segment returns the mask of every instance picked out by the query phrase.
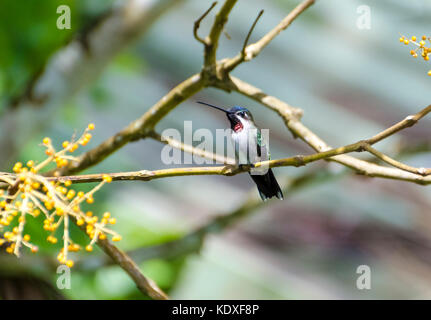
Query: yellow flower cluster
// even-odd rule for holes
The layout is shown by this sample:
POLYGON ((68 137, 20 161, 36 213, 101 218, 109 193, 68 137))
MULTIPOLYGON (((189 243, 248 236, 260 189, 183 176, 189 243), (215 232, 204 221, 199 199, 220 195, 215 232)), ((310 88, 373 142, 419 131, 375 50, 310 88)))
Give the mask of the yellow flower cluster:
MULTIPOLYGON (((402 43, 406 45, 412 44, 416 46, 418 48, 414 48, 416 49, 410 51, 410 55, 411 54, 413 58, 417 58, 419 54, 425 61, 430 61, 431 47, 426 47, 427 41, 431 43, 431 38, 428 37, 424 35, 418 43, 417 41, 417 37, 412 35, 411 39, 406 38, 405 36, 401 36, 399 40, 402 43)), ((427 75, 431 76, 431 70, 429 70, 427 75)))
POLYGON ((52 163, 58 168, 64 167, 77 159, 67 153, 72 153, 81 145, 86 145, 92 137, 89 132, 95 128, 94 124, 90 124, 79 139, 75 141, 64 141, 62 145, 63 149, 56 151, 49 138, 44 138, 43 142, 48 158, 37 165, 32 159, 24 165, 18 161, 13 167, 14 174, 0 174, 0 181, 5 182, 9 185, 8 192, 0 189, 0 230, 4 229, 3 238, 0 237, 0 245, 6 245, 6 252, 19 256, 21 246, 29 247, 32 252, 38 252, 38 247, 30 242, 31 238, 25 231, 26 220, 30 218, 37 218, 40 214, 44 215, 43 229, 50 232, 47 241, 55 245, 58 241, 55 234, 62 225, 63 246, 57 258, 60 263, 73 267, 73 261, 69 257, 69 253, 78 251, 82 248, 69 237, 69 223, 71 218, 84 229, 92 241, 85 247, 86 251, 92 251, 94 243, 99 239, 106 239, 107 235, 111 235, 113 241, 118 241, 122 238, 108 227, 116 223, 116 219, 111 217, 110 212, 105 212, 101 219, 90 211, 82 212, 81 205, 84 201, 90 204, 94 202, 93 196, 104 184, 112 182, 112 178, 108 175, 103 176, 103 180, 91 190, 85 193, 81 191, 77 192, 70 188, 73 182, 69 180, 63 180, 59 177, 47 177, 38 173, 52 163))

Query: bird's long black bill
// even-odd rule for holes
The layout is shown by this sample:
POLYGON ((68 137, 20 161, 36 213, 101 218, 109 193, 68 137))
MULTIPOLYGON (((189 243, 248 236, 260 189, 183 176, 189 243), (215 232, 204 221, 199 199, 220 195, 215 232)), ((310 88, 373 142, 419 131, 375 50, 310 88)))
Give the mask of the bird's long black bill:
POLYGON ((217 106, 206 103, 205 102, 197 101, 197 103, 208 106, 214 108, 215 108, 226 113, 229 113, 229 111, 217 106))

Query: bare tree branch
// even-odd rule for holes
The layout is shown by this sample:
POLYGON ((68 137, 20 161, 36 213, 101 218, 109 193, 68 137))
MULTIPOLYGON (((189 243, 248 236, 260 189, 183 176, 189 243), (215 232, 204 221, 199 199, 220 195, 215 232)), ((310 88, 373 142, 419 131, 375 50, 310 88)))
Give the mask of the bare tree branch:
POLYGON ((195 39, 200 42, 204 45, 208 45, 207 44, 206 40, 201 38, 198 34, 198 30, 200 26, 201 21, 206 17, 213 8, 217 5, 217 1, 215 2, 213 2, 209 9, 198 19, 195 22, 193 31, 195 39))
POLYGON ((416 114, 407 116, 404 120, 401 121, 380 133, 369 139, 367 141, 370 145, 374 144, 404 129, 412 126, 416 124, 416 123, 430 112, 431 112, 431 105, 430 105, 425 108, 416 114))
POLYGON ((130 142, 138 140, 147 137, 153 130, 156 124, 169 112, 179 104, 200 90, 204 87, 204 83, 200 74, 196 74, 179 84, 153 106, 141 117, 137 119, 115 135, 109 138, 95 148, 89 151, 80 157, 79 161, 73 163, 64 169, 60 171, 61 175, 79 172, 100 162, 108 156, 130 142))
POLYGON ((284 30, 303 12, 315 2, 315 0, 307 0, 299 4, 294 10, 293 10, 273 29, 258 41, 255 43, 248 45, 248 40, 258 20, 264 11, 262 10, 259 14, 257 18, 251 28, 247 36, 243 47, 241 51, 238 55, 233 58, 225 60, 224 67, 228 72, 232 70, 241 63, 245 61, 250 61, 260 53, 280 32, 284 30))
MULTIPOLYGON (((324 141, 305 126, 296 118, 291 116, 293 115, 292 107, 284 103, 280 103, 279 100, 269 96, 259 89, 235 77, 231 77, 233 85, 229 85, 229 88, 257 101, 280 114, 284 119, 287 127, 295 136, 300 138, 314 149, 319 152, 331 151, 331 148, 324 141)), ((389 168, 381 166, 346 155, 340 154, 329 159, 344 165, 362 174, 372 177, 377 177, 401 180, 413 182, 420 184, 428 184, 430 179, 421 175, 428 175, 428 171, 421 168, 416 170, 420 175, 396 168, 389 168)), ((424 109, 415 115, 410 116, 386 130, 367 140, 361 141, 363 149, 367 144, 371 145, 399 131, 412 125, 424 116, 431 111, 431 107, 429 106, 424 109)), ((348 150, 353 150, 350 146, 348 150)))
POLYGON ((235 4, 236 4, 237 0, 226 0, 224 4, 216 16, 212 27, 208 36, 205 40, 204 63, 205 67, 215 67, 216 63, 216 54, 218 46, 219 39, 222 32, 226 23, 227 23, 229 14, 235 4))
MULTIPOLYGON (((257 210, 266 204, 254 197, 249 197, 243 203, 230 213, 217 216, 195 230, 176 240, 152 246, 140 248, 126 253, 135 260, 140 262, 155 258, 162 258, 169 259, 199 252, 205 238, 210 234, 219 233, 224 231, 239 221, 249 216, 257 210)), ((310 188, 337 178, 345 174, 341 173, 334 174, 325 169, 319 168, 319 170, 310 171, 291 180, 283 187, 283 193, 289 196, 306 188, 310 188)), ((79 261, 76 266, 78 269, 89 270, 113 263, 104 258, 95 257, 79 261)))
MULTIPOLYGON (((349 166, 366 175, 378 175, 382 177, 416 182, 422 184, 427 184, 431 183, 431 177, 426 177, 431 173, 431 169, 419 168, 411 167, 395 160, 371 147, 371 145, 400 131, 416 123, 427 114, 431 111, 431 104, 419 112, 410 116, 367 140, 361 140, 355 143, 341 147, 319 152, 309 155, 299 155, 288 158, 258 162, 253 165, 255 168, 266 167, 271 168, 285 166, 302 166, 322 159, 338 161, 336 157, 347 153, 367 151, 389 164, 398 169, 393 169, 379 166, 375 164, 353 158, 352 159, 361 163, 361 167, 349 166), (408 176, 404 175, 411 172, 414 175, 408 176), (398 170, 396 177, 393 170, 398 170)), ((76 183, 82 183, 102 181, 106 175, 110 176, 114 181, 123 180, 134 180, 147 181, 159 178, 163 178, 176 176, 201 175, 224 175, 229 176, 250 170, 250 167, 244 166, 227 165, 226 166, 174 168, 150 171, 146 170, 131 172, 94 174, 74 176, 67 176, 51 177, 47 179, 62 182, 69 181, 76 183)), ((213 159, 218 158, 221 162, 228 161, 228 159, 209 152, 186 145, 178 141, 167 138, 163 138, 155 132, 152 132, 148 135, 157 140, 162 141, 166 139, 167 143, 186 152, 194 153, 198 153, 202 156, 213 159)), ((0 180, 6 180, 15 175, 6 173, 0 173, 0 180)), ((286 121, 289 128, 292 122, 298 122, 295 119, 286 121)), ((247 92, 240 91, 238 87, 238 91, 249 96, 247 92)), ((306 141, 306 137, 300 136, 306 141)))
POLYGON ((393 159, 392 158, 377 150, 372 147, 368 144, 364 144, 363 148, 370 153, 379 159, 387 163, 392 166, 402 170, 405 171, 413 173, 418 175, 427 176, 431 174, 431 169, 421 168, 416 168, 405 164, 393 159))
POLYGON ((307 0, 302 2, 287 15, 278 25, 258 41, 256 43, 249 45, 246 49, 246 59, 247 61, 252 59, 258 55, 276 36, 284 30, 302 13, 308 8, 315 3, 315 0, 307 0))
POLYGON ((245 61, 246 55, 246 51, 249 40, 254 29, 258 21, 262 15, 264 11, 265 10, 261 10, 256 18, 249 31, 244 41, 242 49, 239 54, 235 57, 231 59, 227 59, 229 60, 225 63, 224 69, 225 67, 226 72, 230 72, 232 70, 241 63, 245 61))

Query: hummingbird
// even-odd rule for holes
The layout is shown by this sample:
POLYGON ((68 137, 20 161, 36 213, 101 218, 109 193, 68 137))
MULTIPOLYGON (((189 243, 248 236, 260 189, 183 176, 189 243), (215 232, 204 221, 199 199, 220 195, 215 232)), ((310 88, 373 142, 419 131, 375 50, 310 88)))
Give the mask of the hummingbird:
MULTIPOLYGON (((245 107, 235 106, 227 110, 217 106, 203 102, 197 100, 197 103, 211 107, 222 111, 226 114, 231 126, 231 140, 235 148, 235 155, 236 159, 244 159, 247 164, 252 166, 256 162, 270 160, 270 154, 268 145, 262 139, 261 131, 255 123, 251 112, 245 107)), ((264 201, 275 196, 279 199, 283 201, 283 195, 278 183, 271 169, 270 168, 263 173, 249 173, 254 182, 256 183, 260 197, 264 201)))

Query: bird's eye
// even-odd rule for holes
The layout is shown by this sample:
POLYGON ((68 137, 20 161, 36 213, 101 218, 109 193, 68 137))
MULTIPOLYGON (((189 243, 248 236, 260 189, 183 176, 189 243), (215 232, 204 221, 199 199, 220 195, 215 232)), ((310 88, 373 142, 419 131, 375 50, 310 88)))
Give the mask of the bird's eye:
POLYGON ((245 112, 241 111, 240 113, 239 111, 239 115, 242 117, 246 116, 245 115, 245 112))

